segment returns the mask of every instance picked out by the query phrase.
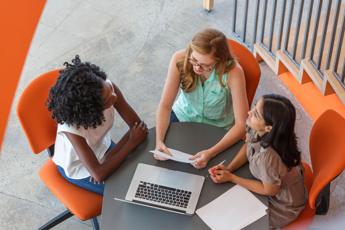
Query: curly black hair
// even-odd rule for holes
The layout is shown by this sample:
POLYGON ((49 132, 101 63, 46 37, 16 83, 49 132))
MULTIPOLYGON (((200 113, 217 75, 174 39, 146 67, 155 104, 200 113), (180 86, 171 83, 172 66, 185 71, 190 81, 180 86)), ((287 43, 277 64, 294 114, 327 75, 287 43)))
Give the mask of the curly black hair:
POLYGON ((47 104, 48 110, 52 112, 52 117, 57 123, 62 124, 74 125, 78 128, 83 127, 86 129, 91 128, 95 128, 100 125, 105 119, 103 113, 104 109, 104 105, 102 96, 103 82, 106 78, 106 74, 96 65, 86 62, 82 62, 77 54, 71 64, 67 62, 64 63, 65 67, 60 73, 56 83, 50 90, 47 104))

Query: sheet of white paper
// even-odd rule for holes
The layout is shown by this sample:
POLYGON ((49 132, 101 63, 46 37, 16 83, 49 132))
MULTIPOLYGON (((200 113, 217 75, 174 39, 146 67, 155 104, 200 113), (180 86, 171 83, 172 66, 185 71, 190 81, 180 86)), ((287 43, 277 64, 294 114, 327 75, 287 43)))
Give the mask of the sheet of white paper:
POLYGON ((172 160, 184 163, 193 163, 194 161, 195 160, 190 160, 188 159, 194 155, 189 154, 173 149, 168 148, 168 149, 172 155, 172 156, 166 154, 157 150, 151 150, 150 152, 159 156, 172 160))
POLYGON ((226 192, 208 204, 195 211, 197 214, 211 229, 216 230, 241 229, 257 220, 266 215, 266 211, 267 207, 250 192, 246 189, 238 185, 236 185, 230 189, 226 192))

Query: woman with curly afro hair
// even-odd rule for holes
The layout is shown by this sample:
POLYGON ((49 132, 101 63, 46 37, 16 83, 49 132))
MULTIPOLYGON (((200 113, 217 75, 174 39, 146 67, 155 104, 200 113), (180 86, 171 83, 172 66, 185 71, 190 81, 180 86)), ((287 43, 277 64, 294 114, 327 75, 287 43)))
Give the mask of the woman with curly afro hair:
POLYGON ((109 80, 104 72, 96 65, 81 61, 78 55, 70 63, 66 62, 64 69, 60 71, 60 75, 57 80, 56 84, 51 88, 47 104, 53 118, 58 124, 53 160, 62 176, 72 183, 87 190, 103 195, 104 189, 104 185, 103 181, 117 169, 129 153, 135 149, 147 136, 147 129, 146 125, 126 101, 120 90, 109 80), (113 125, 115 109, 130 128, 116 145, 112 142, 110 131, 113 125))

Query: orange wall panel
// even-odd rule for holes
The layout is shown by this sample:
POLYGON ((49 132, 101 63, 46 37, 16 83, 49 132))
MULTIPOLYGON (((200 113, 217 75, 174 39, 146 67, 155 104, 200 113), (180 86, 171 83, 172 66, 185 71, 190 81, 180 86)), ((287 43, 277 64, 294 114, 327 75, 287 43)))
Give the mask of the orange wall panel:
POLYGON ((343 117, 345 118, 345 107, 335 93, 325 96, 322 95, 313 82, 309 82, 304 84, 300 84, 290 72, 286 72, 278 76, 279 77, 301 104, 306 111, 311 117, 314 121, 325 111, 329 109, 335 110, 337 112, 343 117))
POLYGON ((33 35, 45 4, 45 0, 9 0, 7 1, 1 1, 0 6, 1 11, 0 18, 0 26, 1 30, 0 43, 0 99, 1 103, 0 110, 0 151, 1 149, 2 143, 11 106, 19 80, 25 59, 27 55, 33 35))

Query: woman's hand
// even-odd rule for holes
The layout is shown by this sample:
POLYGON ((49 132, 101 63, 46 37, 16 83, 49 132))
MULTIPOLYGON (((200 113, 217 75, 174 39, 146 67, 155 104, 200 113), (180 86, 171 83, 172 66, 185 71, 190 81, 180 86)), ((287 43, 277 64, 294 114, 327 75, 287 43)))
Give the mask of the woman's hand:
POLYGON ((148 130, 146 124, 142 121, 139 123, 136 122, 132 128, 130 129, 130 133, 128 141, 133 147, 135 147, 141 143, 143 141, 144 141, 147 136, 148 132, 148 130))
MULTIPOLYGON (((166 154, 171 156, 172 155, 166 146, 162 141, 157 141, 156 143, 156 147, 155 149, 161 152, 166 153, 166 154)), ((154 153, 154 158, 157 160, 162 160, 160 161, 168 160, 168 158, 163 158, 165 157, 158 156, 155 154, 154 153)))
POLYGON ((223 165, 218 165, 211 167, 208 171, 210 174, 211 180, 212 178, 213 182, 218 183, 232 182, 233 176, 233 174, 223 165))
POLYGON ((209 174, 211 175, 215 175, 216 170, 227 170, 226 166, 222 164, 217 164, 219 165, 212 166, 212 167, 208 169, 209 174))
POLYGON ((212 157, 211 158, 211 154, 208 150, 204 150, 197 153, 189 159, 191 160, 195 160, 193 164, 192 164, 195 168, 200 169, 206 167, 206 166, 208 162, 212 157))

